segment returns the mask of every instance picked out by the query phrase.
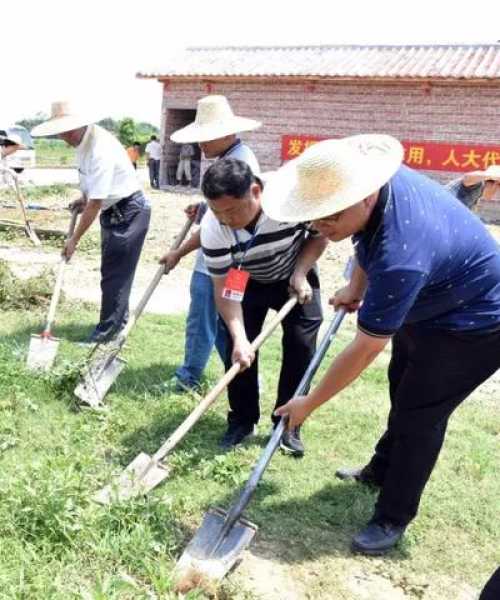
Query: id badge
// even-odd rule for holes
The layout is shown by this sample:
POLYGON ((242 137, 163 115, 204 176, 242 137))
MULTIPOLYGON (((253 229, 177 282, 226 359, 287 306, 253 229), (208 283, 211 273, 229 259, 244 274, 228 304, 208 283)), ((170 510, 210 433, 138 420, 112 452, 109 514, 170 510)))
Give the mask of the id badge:
POLYGON ((240 269, 230 268, 229 272, 225 279, 224 286, 222 293, 222 298, 240 302, 242 302, 250 274, 245 271, 240 269))

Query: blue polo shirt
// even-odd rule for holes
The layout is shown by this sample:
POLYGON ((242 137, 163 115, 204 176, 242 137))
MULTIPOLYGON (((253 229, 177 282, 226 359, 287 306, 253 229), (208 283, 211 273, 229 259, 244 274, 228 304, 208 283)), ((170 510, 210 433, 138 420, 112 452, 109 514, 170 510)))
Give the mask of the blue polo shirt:
POLYGON ((500 248, 481 221, 440 184, 402 165, 390 182, 383 187, 366 229, 353 237, 358 261, 370 280, 358 317, 358 327, 369 335, 385 337, 391 336, 404 324, 417 324, 424 328, 460 331, 486 331, 500 327, 500 248))

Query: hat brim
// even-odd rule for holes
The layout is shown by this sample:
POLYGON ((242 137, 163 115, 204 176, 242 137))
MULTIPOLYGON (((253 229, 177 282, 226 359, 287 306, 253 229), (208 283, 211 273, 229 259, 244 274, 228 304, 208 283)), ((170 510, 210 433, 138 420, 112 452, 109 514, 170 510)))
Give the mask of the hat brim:
POLYGON ((498 173, 494 173, 486 171, 474 171, 467 174, 463 177, 463 181, 465 184, 470 186, 487 180, 500 181, 500 167, 498 173))
POLYGON ((67 116, 49 120, 49 121, 42 123, 34 127, 30 132, 33 137, 43 137, 55 135, 84 127, 96 121, 86 117, 76 116, 67 116))
POLYGON ((197 143, 210 141, 222 138, 229 135, 256 129, 261 126, 261 122, 241 117, 233 117, 232 119, 222 123, 200 125, 194 122, 175 132, 169 138, 176 143, 197 143))
POLYGON ((19 146, 17 147, 22 150, 26 150, 29 148, 23 142, 19 143, 18 141, 14 140, 8 136, 0 135, 0 139, 3 140, 8 141, 17 146, 19 146))
MULTIPOLYGON (((262 209, 270 217, 276 220, 288 222, 299 222, 310 221, 323 218, 339 212, 356 204, 375 192, 388 182, 402 163, 404 150, 399 141, 389 136, 376 136, 384 138, 385 152, 381 153, 375 146, 373 150, 366 151, 360 159, 359 171, 343 185, 338 186, 334 193, 324 195, 316 198, 312 201, 305 197, 298 185, 297 168, 301 157, 296 158, 268 177, 262 198, 262 209)), ((373 136, 368 134, 346 138, 351 144, 373 136)), ((328 140, 336 142, 345 140, 328 140)), ((329 155, 325 153, 325 161, 329 155)))

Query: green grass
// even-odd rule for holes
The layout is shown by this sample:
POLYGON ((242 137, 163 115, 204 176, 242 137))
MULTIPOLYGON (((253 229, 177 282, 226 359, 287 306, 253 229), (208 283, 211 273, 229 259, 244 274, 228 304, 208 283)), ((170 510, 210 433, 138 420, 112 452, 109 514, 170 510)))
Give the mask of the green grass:
MULTIPOLYGON (((276 336, 260 351, 264 390, 260 434, 252 443, 234 453, 220 454, 217 443, 225 428, 226 399, 221 397, 170 457, 171 477, 146 497, 109 507, 94 505, 91 495, 142 451, 153 453, 197 403, 193 397, 161 393, 156 386, 171 377, 183 352, 184 318, 145 315, 135 329, 124 354, 129 363, 108 396, 106 410, 75 412, 72 398, 73 366, 84 356, 84 350, 71 342, 89 334, 97 310, 65 303, 53 332, 62 338, 57 365, 49 376, 34 376, 23 367, 31 333, 41 330, 44 314, 38 311, 2 311, 0 332, 0 600, 172 598, 172 567, 211 504, 229 508, 267 442, 268 423, 279 369, 280 342, 276 336)), ((442 600, 454 600, 445 585, 449 579, 479 587, 498 564, 500 469, 499 441, 500 421, 497 407, 475 398, 459 409, 453 418, 444 451, 426 491, 419 516, 411 527, 401 548, 384 561, 371 561, 350 555, 349 545, 353 532, 370 517, 376 495, 357 486, 335 482, 332 471, 339 466, 364 463, 384 425, 387 409, 385 366, 382 360, 336 401, 315 414, 303 429, 308 452, 302 461, 276 454, 245 515, 261 527, 251 547, 254 555, 281 563, 308 592, 308 598, 354 599, 345 585, 346 573, 359 566, 391 581, 411 598, 423 598, 427 588, 442 589, 442 600)), ((249 598, 238 569, 220 593, 224 600, 249 598)), ((214 356, 207 372, 207 387, 221 375, 221 366, 214 356)), ((345 344, 351 333, 348 325, 335 341, 330 356, 345 344)), ((201 592, 192 592, 189 599, 202 598, 201 592)))
POLYGON ((75 166, 75 149, 71 147, 61 140, 56 139, 52 140, 38 139, 35 140, 36 160, 37 166, 49 166, 53 167, 62 166, 75 166))

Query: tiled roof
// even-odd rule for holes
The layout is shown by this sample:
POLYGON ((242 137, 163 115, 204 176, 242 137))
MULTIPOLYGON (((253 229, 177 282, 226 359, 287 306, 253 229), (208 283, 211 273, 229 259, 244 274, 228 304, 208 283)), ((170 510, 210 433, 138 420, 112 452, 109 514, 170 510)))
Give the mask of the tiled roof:
POLYGON ((160 68, 141 71, 136 75, 145 78, 254 78, 336 78, 473 79, 500 79, 500 44, 483 44, 479 45, 426 45, 404 46, 339 46, 267 47, 193 47, 167 57, 160 68))

